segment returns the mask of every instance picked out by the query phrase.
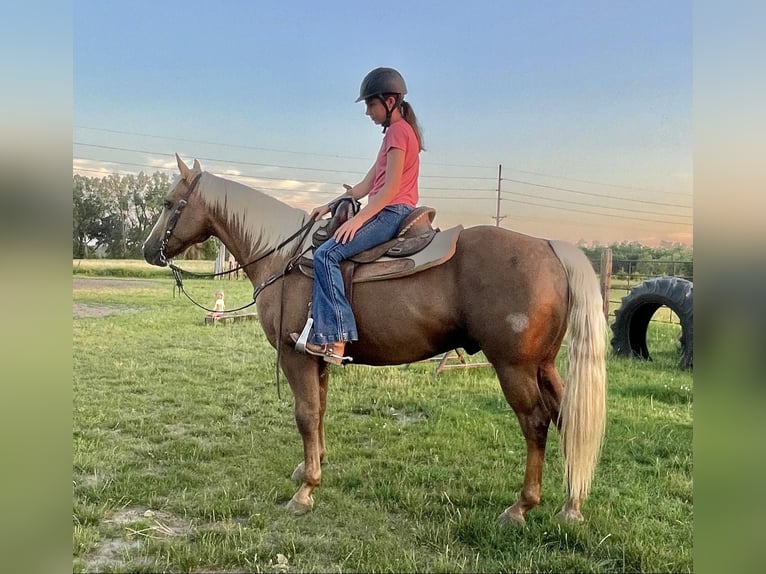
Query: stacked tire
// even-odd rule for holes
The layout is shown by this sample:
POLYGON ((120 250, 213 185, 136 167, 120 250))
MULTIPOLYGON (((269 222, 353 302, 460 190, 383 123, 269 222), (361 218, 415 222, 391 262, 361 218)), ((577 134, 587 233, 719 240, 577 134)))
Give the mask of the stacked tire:
POLYGON ((679 369, 691 369, 693 365, 693 285, 690 281, 676 277, 659 277, 647 280, 632 289, 622 300, 620 308, 615 312, 615 320, 611 327, 613 334, 611 342, 614 353, 619 356, 631 356, 651 360, 646 339, 649 323, 656 311, 663 306, 670 308, 679 318, 681 326, 681 334, 680 338, 681 352, 679 369))

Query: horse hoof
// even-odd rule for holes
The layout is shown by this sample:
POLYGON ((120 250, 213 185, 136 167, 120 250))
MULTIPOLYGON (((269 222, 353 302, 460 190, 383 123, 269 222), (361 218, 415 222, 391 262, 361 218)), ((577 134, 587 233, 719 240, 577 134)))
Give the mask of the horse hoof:
POLYGON ((292 474, 291 479, 298 484, 302 484, 304 479, 305 471, 304 462, 302 462, 297 465, 292 474))
POLYGON ((309 512, 313 509, 314 502, 313 497, 309 497, 307 502, 297 501, 295 496, 287 503, 286 508, 287 510, 294 515, 298 516, 303 515, 309 512))
POLYGON ((579 510, 574 510, 565 508, 558 513, 557 518, 560 522, 574 524, 579 524, 584 522, 584 518, 579 510))
POLYGON ((515 527, 526 527, 526 522, 524 516, 517 512, 513 511, 509 508, 504 511, 498 518, 498 522, 504 525, 515 527))

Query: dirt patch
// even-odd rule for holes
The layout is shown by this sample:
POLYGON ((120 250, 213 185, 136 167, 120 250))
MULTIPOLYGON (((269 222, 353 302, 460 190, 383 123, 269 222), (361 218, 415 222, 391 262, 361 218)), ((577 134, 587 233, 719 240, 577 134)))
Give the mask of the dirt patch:
MULTIPOLYGON (((73 277, 73 291, 80 289, 128 289, 140 286, 152 286, 161 284, 161 282, 143 279, 88 278, 77 277, 73 277)), ((73 303, 73 318, 96 318, 125 313, 137 312, 139 309, 124 306, 78 303, 73 303)))
POLYGON ((81 289, 106 288, 132 288, 143 285, 147 286, 152 285, 161 285, 162 283, 158 281, 147 279, 132 279, 128 278, 124 279, 91 277, 86 278, 82 277, 73 277, 73 290, 81 289))
POLYGON ((98 305, 78 303, 73 303, 73 318, 99 317, 103 317, 111 315, 126 313, 137 312, 137 309, 133 308, 111 306, 107 305, 98 305))
POLYGON ((137 508, 124 508, 117 512, 110 518, 103 522, 126 526, 135 523, 143 523, 149 525, 142 528, 128 529, 132 534, 137 535, 160 537, 169 537, 189 534, 191 528, 190 524, 164 511, 156 511, 145 508, 135 507, 137 508))
POLYGON ((402 411, 399 411, 393 408, 390 408, 388 414, 396 420, 399 424, 403 425, 407 425, 427 420, 426 414, 418 411, 409 414, 402 411))
POLYGON ((192 529, 191 524, 166 512, 139 507, 121 509, 101 523, 107 525, 117 525, 123 532, 123 537, 104 537, 85 560, 87 572, 99 572, 116 568, 146 569, 153 566, 154 560, 150 557, 141 555, 143 545, 142 541, 149 538, 158 539, 188 535, 192 529))
POLYGON ((137 566, 150 566, 149 560, 142 560, 140 564, 130 558, 131 554, 138 552, 142 546, 138 540, 126 540, 108 539, 99 543, 94 551, 86 560, 86 564, 85 568, 87 572, 99 572, 106 571, 117 566, 123 566, 127 563, 137 566))

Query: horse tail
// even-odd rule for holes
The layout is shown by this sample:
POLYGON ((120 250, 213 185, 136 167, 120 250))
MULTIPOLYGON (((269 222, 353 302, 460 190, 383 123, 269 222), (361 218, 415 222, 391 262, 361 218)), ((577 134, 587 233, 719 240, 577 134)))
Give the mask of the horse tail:
POLYGON ((599 282, 589 261, 583 252, 572 244, 556 241, 550 241, 551 246, 565 268, 568 281, 569 309, 568 336, 568 367, 565 379, 565 388, 560 410, 561 443, 564 456, 564 475, 569 497, 583 501, 589 493, 592 477, 600 455, 605 430, 606 414, 606 376, 605 355, 607 324, 604 316, 599 282))

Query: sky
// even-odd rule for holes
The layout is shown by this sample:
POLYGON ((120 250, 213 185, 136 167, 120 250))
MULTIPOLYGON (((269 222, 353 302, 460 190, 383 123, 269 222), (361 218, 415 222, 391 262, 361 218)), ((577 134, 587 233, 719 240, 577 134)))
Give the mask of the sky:
POLYGON ((204 169, 262 190, 288 204, 308 210, 340 194, 343 183, 356 184, 372 165, 382 138, 381 129, 364 115, 364 103, 354 103, 364 74, 379 65, 399 69, 408 84, 407 96, 423 128, 426 150, 421 154, 420 203, 437 208, 437 226, 496 224, 499 186, 501 226, 537 236, 602 244, 631 240, 652 246, 665 242, 692 244, 692 10, 690 1, 441 1, 380 2, 214 1, 111 2, 75 0, 73 6, 73 172, 87 176, 160 170, 176 174, 175 152, 189 164, 197 157, 204 169))

